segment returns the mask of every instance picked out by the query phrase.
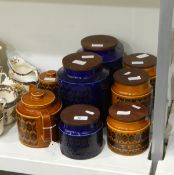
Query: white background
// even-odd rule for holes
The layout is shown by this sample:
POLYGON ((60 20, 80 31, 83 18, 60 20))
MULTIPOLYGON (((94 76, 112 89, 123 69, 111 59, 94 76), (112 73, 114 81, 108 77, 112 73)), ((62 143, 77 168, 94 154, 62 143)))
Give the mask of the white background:
POLYGON ((157 51, 158 24, 159 12, 159 0, 99 0, 0 0, 0 40, 6 43, 8 47, 8 55, 15 55, 17 54, 22 56, 41 70, 58 69, 61 65, 61 61, 62 57, 77 50, 80 46, 80 40, 87 35, 98 34, 108 34, 117 37, 124 45, 127 53, 138 52, 149 52, 156 55, 157 51))

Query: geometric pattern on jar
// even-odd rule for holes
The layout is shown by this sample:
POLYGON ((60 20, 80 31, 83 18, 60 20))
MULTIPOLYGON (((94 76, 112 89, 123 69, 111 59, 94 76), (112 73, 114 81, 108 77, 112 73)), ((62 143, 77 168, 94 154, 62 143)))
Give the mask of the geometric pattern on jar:
MULTIPOLYGON (((131 156, 132 155, 136 155, 141 153, 145 151, 149 146, 149 142, 146 140, 143 144, 139 146, 139 148, 132 147, 132 150, 129 144, 129 146, 124 145, 124 146, 120 148, 112 145, 109 143, 108 144, 109 148, 114 152, 119 154, 131 156)), ((121 146, 120 144, 119 146, 121 146)))
POLYGON ((130 155, 138 154, 142 152, 146 149, 148 148, 149 142, 149 127, 146 128, 146 129, 132 133, 126 133, 113 131, 111 128, 107 128, 108 132, 108 138, 107 136, 108 142, 108 144, 113 151, 121 154, 130 155))
POLYGON ((37 137, 36 124, 35 120, 31 119, 27 119, 20 116, 17 116, 18 128, 19 133, 19 137, 21 141, 22 142, 27 145, 29 145, 33 146, 37 145, 38 141, 37 137))
POLYGON ((63 103, 65 99, 65 105, 72 104, 84 103, 87 104, 91 103, 91 101, 96 101, 96 100, 95 96, 92 96, 94 95, 92 94, 97 95, 93 93, 93 88, 94 88, 96 87, 86 86, 71 86, 62 84, 61 90, 60 94, 61 92, 61 96, 63 100, 63 103))
POLYGON ((38 87, 41 89, 46 89, 51 91, 55 93, 55 91, 56 93, 58 89, 58 85, 56 84, 42 84, 40 83, 38 87))
POLYGON ((112 99, 114 104, 121 102, 130 102, 146 106, 146 107, 150 107, 151 106, 152 98, 152 93, 150 93, 142 97, 133 98, 129 98, 123 97, 120 95, 112 94, 112 99))
POLYGON ((108 138, 111 140, 118 143, 125 144, 129 144, 140 143, 147 139, 149 139, 149 131, 150 127, 147 127, 146 129, 130 133, 122 132, 119 131, 119 132, 114 131, 110 128, 109 127, 107 128, 108 138))

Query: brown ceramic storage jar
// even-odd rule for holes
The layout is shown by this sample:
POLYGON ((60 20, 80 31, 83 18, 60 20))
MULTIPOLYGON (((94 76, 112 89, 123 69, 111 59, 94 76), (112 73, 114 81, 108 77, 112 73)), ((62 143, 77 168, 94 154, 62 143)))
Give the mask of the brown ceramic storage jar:
POLYGON ((57 97, 58 85, 57 76, 57 72, 54 70, 50 70, 45 72, 44 72, 39 75, 39 82, 38 87, 42 89, 46 89, 52 91, 57 97))
POLYGON ((17 122, 18 128, 19 138, 22 144, 26 145, 26 146, 39 148, 44 147, 48 147, 51 141, 57 141, 58 137, 58 133, 56 127, 56 125, 59 120, 59 116, 58 114, 61 109, 62 105, 63 104, 59 101, 55 99, 55 96, 51 91, 47 90, 37 89, 36 87, 30 86, 30 91, 22 96, 20 101, 17 105, 16 109, 17 115, 17 122))
POLYGON ((144 105, 147 107, 148 107, 149 112, 151 112, 152 105, 152 101, 153 89, 151 85, 150 84, 149 76, 148 75, 144 70, 131 68, 124 68, 115 72, 113 76, 115 81, 111 88, 112 94, 112 104, 116 104, 120 102, 132 102, 140 105, 144 105))
POLYGON ((134 53, 136 54, 132 54, 124 57, 123 59, 123 63, 124 67, 131 68, 135 68, 142 69, 148 73, 150 78, 150 82, 153 87, 153 90, 155 90, 156 71, 157 58, 154 55, 142 53, 134 53))
POLYGON ((109 148, 114 152, 122 155, 126 155, 129 156, 139 154, 143 152, 148 148, 149 144, 149 138, 150 122, 148 118, 148 109, 144 106, 138 106, 133 103, 118 103, 118 104, 111 106, 109 110, 109 115, 107 119, 107 140, 109 148))

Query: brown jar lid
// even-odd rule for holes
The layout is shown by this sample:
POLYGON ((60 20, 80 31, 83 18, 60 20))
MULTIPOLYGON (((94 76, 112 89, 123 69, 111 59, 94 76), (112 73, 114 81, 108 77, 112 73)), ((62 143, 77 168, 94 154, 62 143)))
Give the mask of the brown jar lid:
POLYGON ((109 109, 109 113, 110 117, 117 121, 129 123, 130 122, 135 122, 143 119, 148 116, 148 111, 147 107, 140 105, 139 105, 132 103, 117 103, 119 104, 112 105, 109 109))
POLYGON ((88 36, 82 39, 81 42, 82 47, 87 50, 96 51, 104 51, 112 49, 116 47, 118 43, 118 41, 115 37, 107 35, 91 35, 93 36, 88 36))
POLYGON ((151 67, 156 66, 157 62, 157 58, 153 55, 144 53, 137 53, 129 55, 128 55, 123 58, 123 63, 129 66, 129 67, 142 68, 147 68, 151 67))
POLYGON ((44 107, 49 105, 54 102, 55 98, 55 95, 50 91, 48 90, 37 89, 33 90, 25 94, 21 97, 21 102, 26 106, 34 108, 44 107))
POLYGON ((144 70, 140 69, 132 68, 123 68, 119 70, 114 73, 113 77, 116 83, 118 83, 126 85, 130 85, 132 86, 142 84, 146 82, 148 82, 149 78, 148 72, 147 74, 144 70))
POLYGON ((53 84, 57 83, 57 78, 56 80, 57 72, 54 70, 50 70, 45 72, 44 72, 39 75, 39 81, 41 81, 43 83, 55 83, 53 84))
POLYGON ((60 117, 63 123, 64 123, 70 126, 86 126, 95 124, 99 121, 100 115, 100 111, 95 107, 90 105, 76 104, 78 105, 74 105, 67 107, 61 112, 60 117))
POLYGON ((94 53, 90 52, 78 52, 80 53, 75 53, 65 56, 62 61, 63 65, 64 68, 67 69, 77 71, 87 71, 100 67, 102 63, 102 58, 98 55, 94 53))

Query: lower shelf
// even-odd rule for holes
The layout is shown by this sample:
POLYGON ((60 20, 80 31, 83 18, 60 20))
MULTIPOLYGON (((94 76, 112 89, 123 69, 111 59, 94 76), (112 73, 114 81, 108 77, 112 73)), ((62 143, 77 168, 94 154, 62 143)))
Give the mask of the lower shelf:
POLYGON ((168 138, 168 143, 165 156, 164 160, 158 162, 157 170, 156 171, 156 175, 173 175, 174 173, 174 165, 173 167, 174 163, 174 102, 171 109, 171 112, 169 118, 168 124, 166 132, 166 138, 168 138))
POLYGON ((168 146, 167 148, 165 157, 163 161, 159 161, 157 168, 156 175, 173 175, 174 173, 174 136, 172 133, 169 138, 168 146))
POLYGON ((60 174, 69 175, 69 174, 73 175, 83 173, 83 175, 90 175, 88 174, 97 175, 150 175, 150 173, 152 162, 148 158, 149 150, 140 155, 130 157, 122 156, 115 154, 109 150, 106 143, 106 138, 105 141, 105 145, 103 150, 101 154, 94 158, 87 160, 74 160, 67 158, 61 154, 58 143, 55 147, 37 149, 24 146, 19 142, 16 124, 14 124, 11 129, 4 133, 0 138, 0 170, 29 174, 42 175, 49 175, 47 174, 55 175, 60 174))

